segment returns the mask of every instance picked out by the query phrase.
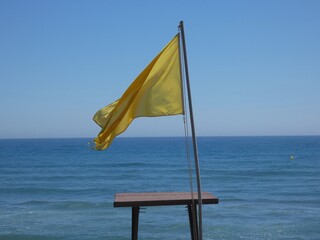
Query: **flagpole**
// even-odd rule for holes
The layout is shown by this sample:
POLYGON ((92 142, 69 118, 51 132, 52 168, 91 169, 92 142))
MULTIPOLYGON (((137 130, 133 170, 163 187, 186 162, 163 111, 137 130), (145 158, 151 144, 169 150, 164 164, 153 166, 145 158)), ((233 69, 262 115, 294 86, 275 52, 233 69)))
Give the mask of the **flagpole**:
POLYGON ((196 138, 195 133, 195 128, 194 123, 193 112, 191 94, 191 90, 189 77, 188 66, 186 48, 185 38, 184 31, 183 21, 180 21, 179 27, 181 32, 182 42, 183 54, 184 58, 186 82, 187 91, 189 104, 190 119, 192 135, 193 144, 194 156, 196 172, 197 183, 198 197, 198 210, 199 218, 198 222, 199 226, 198 239, 202 240, 202 192, 201 187, 200 170, 198 156, 198 150, 196 138))

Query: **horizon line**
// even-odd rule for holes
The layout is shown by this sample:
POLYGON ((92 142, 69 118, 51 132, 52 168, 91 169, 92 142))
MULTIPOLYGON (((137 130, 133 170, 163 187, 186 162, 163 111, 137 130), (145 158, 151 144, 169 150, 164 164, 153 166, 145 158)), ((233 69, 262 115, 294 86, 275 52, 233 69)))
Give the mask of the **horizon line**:
MULTIPOLYGON (((235 138, 240 137, 238 138, 249 137, 320 137, 320 135, 318 134, 303 134, 299 135, 219 135, 205 136, 207 135, 196 136, 196 138, 204 138, 208 137, 215 138, 235 138)), ((32 140, 59 139, 93 139, 96 137, 22 137, 2 138, 0 136, 0 140, 32 140)), ((186 136, 119 136, 118 139, 123 138, 183 138, 186 136)))

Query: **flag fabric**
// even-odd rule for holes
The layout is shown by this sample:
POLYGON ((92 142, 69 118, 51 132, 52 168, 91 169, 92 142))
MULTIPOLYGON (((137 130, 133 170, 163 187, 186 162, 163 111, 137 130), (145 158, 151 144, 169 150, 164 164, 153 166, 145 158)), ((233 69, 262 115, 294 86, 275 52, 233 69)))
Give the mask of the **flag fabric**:
POLYGON ((94 115, 93 120, 101 127, 101 131, 94 140, 96 150, 102 150, 108 148, 115 137, 125 131, 134 119, 140 117, 151 117, 183 114, 182 86, 179 51, 179 35, 176 35, 167 45, 149 64, 140 74, 123 94, 121 98, 101 109, 94 115))

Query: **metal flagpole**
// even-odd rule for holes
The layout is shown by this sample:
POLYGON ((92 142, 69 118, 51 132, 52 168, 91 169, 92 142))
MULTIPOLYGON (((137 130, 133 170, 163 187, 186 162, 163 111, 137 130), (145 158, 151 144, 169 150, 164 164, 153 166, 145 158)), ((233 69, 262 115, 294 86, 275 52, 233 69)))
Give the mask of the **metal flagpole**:
POLYGON ((190 120, 191 126, 193 144, 194 154, 196 173, 197 182, 198 198, 198 211, 199 217, 198 221, 199 226, 198 239, 202 240, 202 192, 201 187, 200 170, 198 158, 198 151, 196 138, 195 134, 195 130, 193 114, 192 103, 191 94, 191 90, 189 78, 188 65, 187 60, 186 47, 184 31, 183 21, 180 21, 180 25, 179 25, 181 33, 184 61, 185 66, 186 82, 187 91, 189 103, 190 120))

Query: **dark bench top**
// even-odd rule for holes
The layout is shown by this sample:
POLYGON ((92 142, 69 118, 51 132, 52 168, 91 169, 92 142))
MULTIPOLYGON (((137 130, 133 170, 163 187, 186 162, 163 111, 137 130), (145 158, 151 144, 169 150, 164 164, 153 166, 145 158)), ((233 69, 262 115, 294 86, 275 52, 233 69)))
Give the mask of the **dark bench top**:
MULTIPOLYGON (((179 205, 191 205, 192 201, 191 192, 150 192, 148 193, 116 193, 114 200, 114 207, 131 207, 152 206, 156 206, 179 205)), ((218 198, 210 193, 206 192, 202 192, 202 204, 218 204, 218 198)), ((197 204, 198 200, 198 196, 197 191, 193 193, 195 204, 197 204)))

